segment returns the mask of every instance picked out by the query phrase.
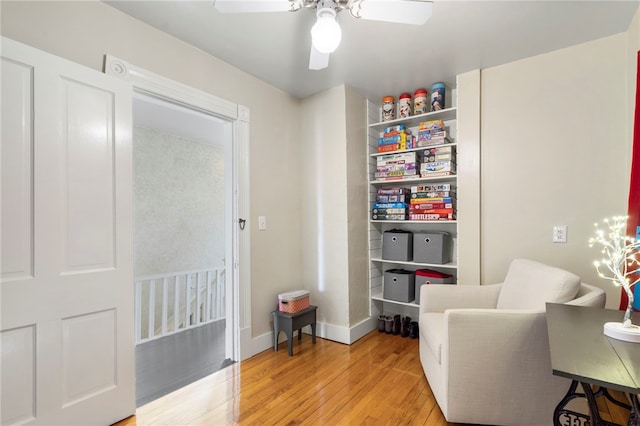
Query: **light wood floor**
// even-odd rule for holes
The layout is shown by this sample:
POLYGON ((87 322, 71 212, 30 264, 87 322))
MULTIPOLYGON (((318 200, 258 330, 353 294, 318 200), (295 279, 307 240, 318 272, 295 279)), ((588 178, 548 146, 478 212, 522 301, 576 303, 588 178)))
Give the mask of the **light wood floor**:
MULTIPOLYGON (((134 416, 119 422, 116 426, 169 425, 226 425, 230 424, 263 425, 349 425, 354 424, 385 425, 408 424, 438 426, 455 424, 446 422, 434 398, 423 373, 419 359, 418 341, 375 331, 349 346, 318 338, 316 345, 312 345, 310 336, 304 335, 301 342, 294 340, 294 357, 288 357, 286 342, 281 343, 277 353, 270 349, 240 363, 235 364, 139 408, 134 416)), ((620 422, 628 416, 628 412, 603 404, 601 411, 603 418, 620 422)))

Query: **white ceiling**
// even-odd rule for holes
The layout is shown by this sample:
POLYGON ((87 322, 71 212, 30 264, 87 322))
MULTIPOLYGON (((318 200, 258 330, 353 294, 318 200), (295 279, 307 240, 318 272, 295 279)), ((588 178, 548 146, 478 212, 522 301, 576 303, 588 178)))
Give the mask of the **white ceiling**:
POLYGON ((315 18, 312 10, 305 9, 294 12, 237 14, 222 14, 214 8, 213 1, 159 1, 107 1, 111 6, 201 49, 301 99, 340 84, 348 84, 366 97, 377 99, 388 94, 396 96, 404 91, 410 91, 442 81, 453 87, 456 74, 479 68, 486 68, 626 31, 638 7, 640 0, 610 1, 472 1, 434 0, 433 17, 423 26, 413 26, 354 19, 346 10, 337 17, 343 33, 341 45, 331 56, 329 68, 318 71, 308 71, 310 30, 315 18))
POLYGON ((230 134, 229 123, 217 117, 179 105, 145 95, 136 93, 133 99, 133 117, 135 126, 156 130, 165 133, 178 136, 203 143, 214 144, 224 144, 227 140, 224 136, 230 134))

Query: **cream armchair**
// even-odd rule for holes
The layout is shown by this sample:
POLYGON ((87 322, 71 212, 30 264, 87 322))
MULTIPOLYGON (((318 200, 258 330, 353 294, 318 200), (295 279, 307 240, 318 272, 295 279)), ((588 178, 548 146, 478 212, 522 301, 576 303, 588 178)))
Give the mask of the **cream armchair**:
POLYGON ((500 425, 552 425, 553 409, 569 388, 570 381, 553 375, 550 361, 544 302, 565 303, 590 306, 604 307, 605 295, 604 290, 580 282, 579 277, 566 271, 526 259, 517 259, 512 262, 503 283, 488 285, 425 285, 421 289, 419 322, 420 358, 428 382, 445 417, 449 422, 500 425))

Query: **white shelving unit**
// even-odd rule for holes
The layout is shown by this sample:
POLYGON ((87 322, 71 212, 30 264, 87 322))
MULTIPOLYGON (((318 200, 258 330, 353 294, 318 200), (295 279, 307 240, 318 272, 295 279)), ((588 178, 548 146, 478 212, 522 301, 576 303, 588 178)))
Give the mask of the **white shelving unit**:
POLYGON ((457 257, 457 220, 447 221, 371 220, 370 210, 375 201, 377 188, 394 187, 409 187, 413 185, 433 183, 451 183, 456 185, 457 175, 411 179, 375 180, 376 157, 389 153, 377 153, 378 138, 385 127, 402 124, 411 129, 417 134, 417 126, 424 121, 442 119, 453 142, 449 144, 410 149, 402 152, 418 151, 439 146, 455 146, 459 153, 457 137, 457 112, 456 107, 391 121, 380 122, 380 107, 368 101, 369 124, 368 129, 368 140, 369 220, 369 278, 371 301, 371 315, 397 313, 417 318, 418 310, 418 305, 415 301, 407 303, 384 299, 383 294, 383 276, 385 270, 401 267, 408 270, 429 269, 440 271, 457 277, 458 268, 457 257), (453 242, 451 263, 443 264, 431 264, 406 261, 394 261, 382 259, 382 237, 384 232, 393 229, 401 229, 413 232, 436 231, 445 231, 451 234, 453 242))

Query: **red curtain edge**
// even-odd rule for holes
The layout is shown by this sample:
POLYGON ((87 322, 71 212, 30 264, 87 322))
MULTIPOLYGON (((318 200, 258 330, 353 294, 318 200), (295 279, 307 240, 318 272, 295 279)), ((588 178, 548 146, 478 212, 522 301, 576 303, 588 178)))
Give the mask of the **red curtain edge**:
MULTIPOLYGON (((637 53, 636 83, 635 103, 632 157, 628 203, 628 209, 627 236, 636 237, 638 228, 640 225, 640 50, 637 53)), ((628 298, 626 293, 622 289, 621 293, 620 310, 626 310, 628 303, 628 298)), ((637 290, 634 294, 638 294, 637 290)), ((637 307, 637 303, 634 303, 637 307)))

